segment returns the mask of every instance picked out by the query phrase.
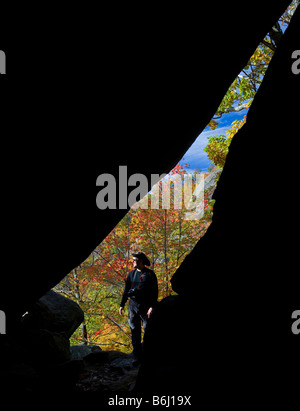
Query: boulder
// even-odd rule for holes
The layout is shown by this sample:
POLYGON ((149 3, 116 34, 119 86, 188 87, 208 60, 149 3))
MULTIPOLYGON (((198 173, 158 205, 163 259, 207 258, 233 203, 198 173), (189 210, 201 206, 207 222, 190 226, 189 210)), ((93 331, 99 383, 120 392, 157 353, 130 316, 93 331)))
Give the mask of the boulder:
POLYGON ((84 313, 77 303, 63 296, 58 294, 52 290, 50 290, 34 304, 28 313, 23 319, 23 325, 25 328, 36 329, 46 329, 46 330, 58 333, 64 332, 69 339, 82 322, 84 318, 84 313))
POLYGON ((44 366, 60 364, 70 360, 71 358, 70 347, 70 343, 65 333, 59 333, 43 329, 38 329, 34 330, 28 330, 22 333, 22 346, 25 352, 25 356, 27 357, 27 361, 35 366, 44 366))
POLYGON ((74 360, 81 360, 85 358, 88 355, 92 353, 102 352, 102 350, 99 346, 93 345, 75 345, 70 347, 71 354, 71 358, 74 360))

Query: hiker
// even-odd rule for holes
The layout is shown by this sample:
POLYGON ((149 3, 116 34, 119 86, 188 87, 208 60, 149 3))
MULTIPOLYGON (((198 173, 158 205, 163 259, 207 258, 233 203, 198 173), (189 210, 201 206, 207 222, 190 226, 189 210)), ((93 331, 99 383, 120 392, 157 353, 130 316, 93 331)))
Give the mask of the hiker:
POLYGON ((124 291, 119 310, 120 315, 124 315, 124 308, 128 298, 130 298, 129 305, 128 323, 131 329, 132 338, 133 354, 136 364, 140 362, 142 353, 141 334, 141 320, 145 331, 149 319, 157 302, 158 294, 158 287, 157 278, 154 272, 145 266, 150 266, 150 261, 143 252, 133 253, 133 270, 128 273, 124 291))

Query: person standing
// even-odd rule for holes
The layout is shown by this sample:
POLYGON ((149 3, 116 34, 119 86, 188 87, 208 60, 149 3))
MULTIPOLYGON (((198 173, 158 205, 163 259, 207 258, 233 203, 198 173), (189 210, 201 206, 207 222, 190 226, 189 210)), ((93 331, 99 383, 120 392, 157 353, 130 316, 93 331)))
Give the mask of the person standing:
POLYGON ((124 314, 124 308, 128 298, 130 298, 128 310, 128 322, 131 330, 133 353, 136 363, 140 362, 142 353, 141 332, 141 321, 145 331, 148 321, 157 302, 158 294, 158 285, 157 278, 154 272, 145 266, 150 266, 150 261, 143 252, 133 253, 133 270, 129 272, 125 285, 125 287, 120 305, 119 312, 120 316, 124 314))

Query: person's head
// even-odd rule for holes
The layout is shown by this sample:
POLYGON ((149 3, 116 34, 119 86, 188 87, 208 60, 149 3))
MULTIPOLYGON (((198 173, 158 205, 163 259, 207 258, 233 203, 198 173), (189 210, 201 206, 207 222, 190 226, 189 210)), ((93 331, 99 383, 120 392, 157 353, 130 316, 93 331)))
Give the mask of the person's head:
POLYGON ((144 253, 140 252, 136 253, 134 253, 132 254, 133 258, 133 263, 134 269, 142 270, 145 266, 145 265, 150 266, 150 262, 149 260, 144 253))

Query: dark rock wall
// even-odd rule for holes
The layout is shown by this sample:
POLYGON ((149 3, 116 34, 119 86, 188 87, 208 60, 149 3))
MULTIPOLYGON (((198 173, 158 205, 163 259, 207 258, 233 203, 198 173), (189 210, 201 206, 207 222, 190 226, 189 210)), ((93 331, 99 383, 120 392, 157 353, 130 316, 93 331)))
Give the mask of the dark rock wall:
POLYGON ((240 398, 237 393, 249 401, 256 401, 259 396, 264 403, 285 397, 285 387, 292 387, 299 382, 294 373, 299 367, 299 339, 291 331, 291 314, 299 305, 299 277, 297 273, 297 233, 299 229, 299 219, 296 211, 298 202, 296 178, 298 165, 297 120, 299 108, 295 95, 299 92, 299 78, 291 72, 291 54, 299 45, 298 36, 300 17, 300 9, 283 38, 248 114, 247 123, 233 140, 223 172, 214 195, 216 200, 212 225, 172 278, 172 287, 181 295, 161 304, 155 317, 145 345, 149 352, 148 359, 140 373, 140 388, 149 386, 149 378, 162 392, 168 387, 171 393, 174 387, 202 392, 203 398, 213 395, 217 386, 219 394, 239 404, 240 398), (187 371, 195 369, 195 374, 187 371), (193 351, 196 344, 198 349, 193 351))

